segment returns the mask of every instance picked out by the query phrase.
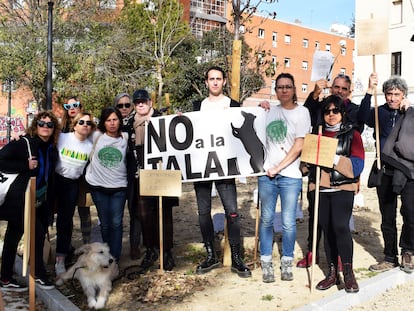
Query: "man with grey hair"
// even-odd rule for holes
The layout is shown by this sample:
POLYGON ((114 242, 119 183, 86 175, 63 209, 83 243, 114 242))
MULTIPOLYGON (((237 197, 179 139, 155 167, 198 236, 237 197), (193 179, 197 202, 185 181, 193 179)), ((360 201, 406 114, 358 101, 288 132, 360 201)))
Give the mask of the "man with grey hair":
MULTIPOLYGON (((383 173, 381 177, 380 184, 376 188, 382 220, 381 221, 381 229, 384 241, 384 260, 376 264, 370 265, 369 270, 375 272, 381 272, 386 271, 398 266, 398 255, 397 232, 396 220, 397 202, 398 193, 393 190, 393 182, 394 168, 388 164, 384 162, 381 167, 383 173)), ((380 150, 382 152, 387 139, 395 126, 398 120, 411 105, 407 98, 408 87, 404 79, 398 76, 393 76, 383 83, 383 92, 385 96, 386 103, 378 107, 378 121, 380 145, 380 150)), ((414 269, 414 264, 412 256, 414 249, 414 224, 409 225, 409 221, 406 214, 409 213, 414 214, 414 206, 406 201, 411 201, 409 191, 401 191, 401 198, 402 202, 401 213, 403 216, 403 230, 400 237, 400 244, 402 251, 401 269, 406 272, 411 273, 414 269)), ((360 121, 375 130, 375 119, 374 108, 371 108, 371 99, 378 82, 378 74, 372 73, 369 78, 369 85, 366 94, 361 103, 358 114, 360 121)))

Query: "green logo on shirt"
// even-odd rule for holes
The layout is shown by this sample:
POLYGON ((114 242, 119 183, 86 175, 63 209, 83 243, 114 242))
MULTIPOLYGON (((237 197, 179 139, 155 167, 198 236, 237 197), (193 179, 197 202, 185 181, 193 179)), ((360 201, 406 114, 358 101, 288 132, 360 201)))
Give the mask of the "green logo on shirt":
POLYGON ((268 125, 266 129, 266 133, 269 139, 273 142, 278 143, 282 143, 285 139, 287 135, 287 127, 286 123, 282 120, 275 120, 268 124, 268 125))
POLYGON ((108 146, 110 147, 105 147, 100 150, 98 154, 98 157, 102 165, 107 168, 115 168, 119 167, 122 160, 122 153, 116 148, 112 147, 108 146))

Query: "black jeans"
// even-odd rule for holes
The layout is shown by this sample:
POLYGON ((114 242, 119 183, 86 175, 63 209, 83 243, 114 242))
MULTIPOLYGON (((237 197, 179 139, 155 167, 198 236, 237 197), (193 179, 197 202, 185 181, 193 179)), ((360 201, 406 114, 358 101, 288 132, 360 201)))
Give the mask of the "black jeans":
POLYGON ((340 256, 343 263, 352 263, 353 253, 353 244, 352 235, 349 226, 349 221, 352 214, 354 196, 354 192, 350 191, 337 191, 333 192, 320 192, 319 217, 319 222, 324 235, 324 245, 328 264, 332 263, 337 265, 338 255, 340 256))
POLYGON ((381 185, 376 188, 379 202, 379 206, 381 214, 381 229, 383 237, 384 243, 384 249, 385 261, 393 263, 398 263, 397 231, 396 221, 397 201, 397 194, 393 191, 392 182, 393 176, 383 174, 381 181, 381 185))
MULTIPOLYGON (((227 221, 229 241, 232 244, 240 244, 240 229, 237 202, 237 195, 235 181, 234 179, 225 179, 223 180, 218 180, 214 181, 225 211, 227 221)), ((194 182, 194 186, 197 200, 200 228, 204 244, 205 242, 214 242, 214 228, 211 213, 211 194, 213 181, 203 181, 199 182, 194 182)))
POLYGON ((406 251, 414 252, 414 180, 408 180, 405 186, 402 191, 401 195, 402 205, 400 211, 403 219, 402 232, 401 230, 400 243, 399 245, 402 249, 402 253, 406 251))

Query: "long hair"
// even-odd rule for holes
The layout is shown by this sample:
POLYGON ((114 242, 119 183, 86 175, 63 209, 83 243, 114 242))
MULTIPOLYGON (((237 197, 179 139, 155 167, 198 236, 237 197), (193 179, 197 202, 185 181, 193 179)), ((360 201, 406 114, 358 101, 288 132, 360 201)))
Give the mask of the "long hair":
POLYGON ((121 112, 115 107, 111 106, 102 109, 100 118, 98 119, 100 120, 97 127, 102 133, 106 133, 107 131, 106 127, 105 126, 105 122, 112 113, 115 113, 117 116, 119 120, 119 122, 118 135, 121 136, 122 122, 123 119, 122 116, 121 112))
POLYGON ((53 113, 51 110, 46 110, 48 111, 44 111, 40 112, 35 116, 27 130, 27 134, 33 137, 37 136, 38 132, 37 131, 37 121, 39 121, 47 117, 49 117, 54 124, 53 133, 51 137, 52 144, 56 146, 57 144, 60 132, 60 127, 58 119, 53 113))
MULTIPOLYGON (((64 113, 61 122, 61 128, 64 129, 70 129, 71 124, 72 122, 71 118, 68 113, 68 110, 64 109, 64 113)), ((79 98, 76 96, 69 96, 66 101, 66 102, 72 99, 77 100, 75 101, 80 102, 79 98)), ((82 104, 80 104, 79 109, 80 107, 80 111, 82 111, 82 104)))

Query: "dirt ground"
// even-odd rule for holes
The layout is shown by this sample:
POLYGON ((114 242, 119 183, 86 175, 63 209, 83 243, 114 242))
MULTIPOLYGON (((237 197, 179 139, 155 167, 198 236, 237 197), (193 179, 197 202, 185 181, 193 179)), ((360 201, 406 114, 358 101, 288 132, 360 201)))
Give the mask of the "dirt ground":
MULTIPOLYGON (((177 266, 172 272, 161 273, 155 268, 144 275, 134 273, 140 261, 129 260, 128 223, 128 212, 125 213, 123 254, 120 264, 122 277, 115 281, 107 305, 107 310, 169 310, 173 311, 184 310, 291 310, 335 293, 339 288, 333 287, 327 291, 309 290, 310 270, 294 268, 294 281, 280 281, 280 263, 281 237, 280 233, 275 234, 274 256, 275 282, 267 284, 262 282, 261 270, 254 258, 255 232, 257 209, 253 194, 257 186, 256 178, 248 178, 246 183, 238 181, 238 199, 240 210, 245 259, 252 269, 252 278, 243 279, 230 272, 230 266, 216 269, 206 275, 198 276, 194 272, 198 262, 202 260, 205 254, 201 240, 201 236, 198 224, 197 208, 192 184, 184 184, 179 207, 174 209, 174 255, 177 266)), ((363 172, 361 190, 363 201, 360 205, 354 207, 354 267, 356 276, 359 281, 375 275, 368 270, 369 265, 383 258, 382 239, 380 229, 380 217, 375 190, 366 188, 366 180, 367 172, 363 172)), ((306 196, 304 192, 303 210, 304 218, 297 223, 297 241, 295 247, 295 262, 301 258, 306 250, 308 219, 306 196)), ((74 290, 69 287, 61 289, 64 294, 70 296, 82 310, 86 310, 85 298, 80 291, 74 290)), ((313 287, 323 278, 326 265, 322 248, 319 264, 314 267, 313 287)), ((74 246, 80 246, 81 240, 78 217, 75 216, 74 246)), ((219 197, 214 197, 213 202, 213 214, 224 212, 219 197)), ((359 310, 383 309, 365 303, 359 310)), ((93 223, 96 227, 98 222, 95 210, 93 207, 93 223)), ((218 234, 217 242, 223 244, 223 234, 218 234)), ((366 165, 369 169, 373 157, 368 157, 366 165)), ((52 245, 54 245, 54 233, 52 229, 52 245)), ((401 220, 399 216, 397 225, 401 227, 401 220)), ((390 297, 385 297, 385 301, 390 301, 390 297)))

